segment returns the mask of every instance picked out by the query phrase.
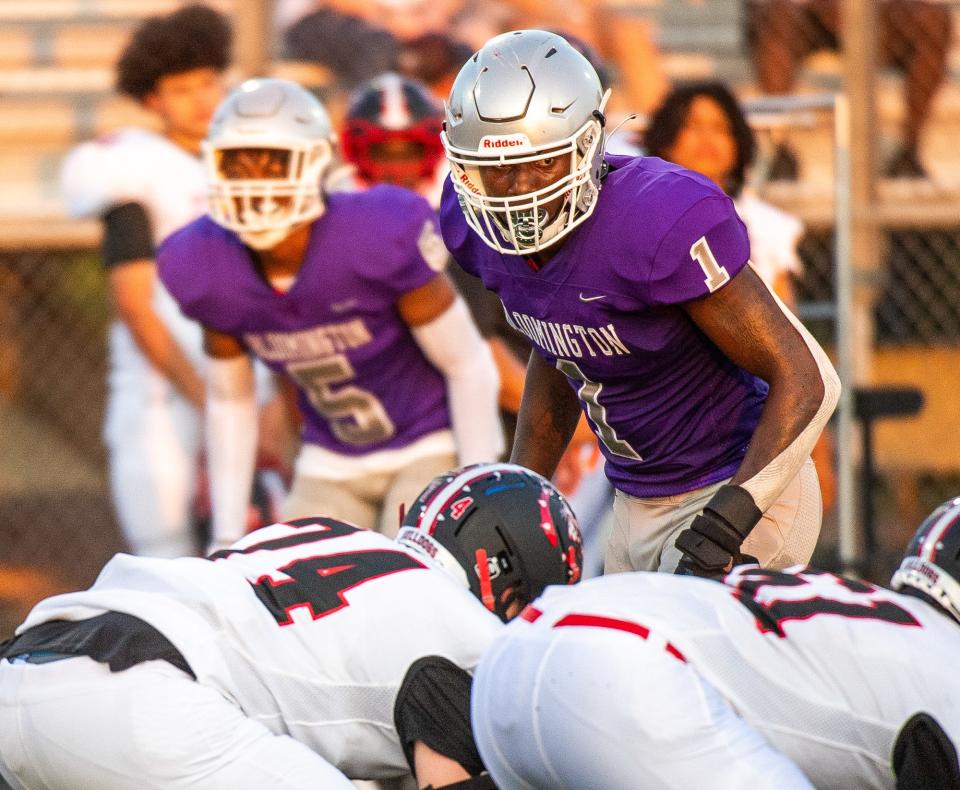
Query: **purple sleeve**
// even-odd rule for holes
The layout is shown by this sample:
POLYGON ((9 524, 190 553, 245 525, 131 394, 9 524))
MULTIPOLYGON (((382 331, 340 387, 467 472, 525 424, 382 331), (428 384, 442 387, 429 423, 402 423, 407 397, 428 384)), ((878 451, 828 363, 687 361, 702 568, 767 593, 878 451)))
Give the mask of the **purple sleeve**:
POLYGON ((437 214, 426 201, 418 198, 398 207, 404 219, 396 228, 390 255, 381 255, 381 261, 377 269, 377 279, 391 287, 397 298, 428 283, 446 268, 449 256, 441 238, 437 214))
POLYGON ((203 267, 195 265, 197 260, 202 260, 204 256, 198 252, 202 241, 197 231, 204 223, 205 218, 200 218, 172 234, 163 242, 157 252, 156 259, 159 277, 164 286, 177 302, 182 313, 191 319, 204 322, 204 303, 207 290, 203 267))
POLYGON ((649 303, 656 305, 677 304, 704 297, 730 281, 748 263, 750 252, 746 229, 728 197, 719 195, 705 198, 695 203, 671 226, 662 239, 654 255, 649 276, 649 303))

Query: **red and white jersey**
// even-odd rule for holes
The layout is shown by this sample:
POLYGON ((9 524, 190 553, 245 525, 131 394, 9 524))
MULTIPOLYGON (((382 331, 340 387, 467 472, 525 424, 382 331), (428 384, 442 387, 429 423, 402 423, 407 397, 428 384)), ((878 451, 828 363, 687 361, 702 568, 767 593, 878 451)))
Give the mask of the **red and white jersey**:
MULTIPOLYGON (((176 230, 204 214, 207 209, 206 171, 201 159, 160 135, 145 129, 127 128, 79 145, 67 155, 60 174, 60 187, 70 214, 76 217, 99 217, 112 207, 132 202, 140 203, 147 213, 156 245, 176 230)), ((110 343, 112 369, 111 384, 131 393, 131 397, 159 400, 169 397, 174 385, 151 367, 123 323, 116 320, 111 330, 110 343)), ((154 307, 196 368, 203 368, 202 331, 198 325, 181 314, 177 305, 158 279, 154 287, 154 307)))
POLYGON ((925 711, 936 719, 955 743, 960 743, 960 685, 955 664, 960 652, 960 626, 922 600, 817 570, 798 567, 779 572, 750 567, 735 570, 723 582, 653 573, 614 574, 566 588, 551 587, 505 630, 513 636, 536 638, 546 631, 574 625, 616 629, 637 635, 689 664, 721 694, 741 717, 765 735, 775 748, 790 756, 817 787, 840 787, 850 775, 850 764, 823 758, 838 751, 856 761, 856 772, 868 787, 893 787, 890 758, 898 730, 914 712, 925 711))
POLYGON ((120 554, 110 560, 91 589, 50 598, 35 607, 19 631, 52 619, 79 620, 110 610, 131 614, 155 626, 181 652, 201 683, 217 688, 248 715, 278 734, 288 734, 307 745, 351 778, 385 778, 408 771, 394 725, 394 702, 406 671, 418 657, 442 655, 472 673, 484 649, 502 628, 501 622, 445 571, 427 567, 422 559, 381 535, 323 518, 274 525, 257 531, 211 558, 150 559, 120 554))

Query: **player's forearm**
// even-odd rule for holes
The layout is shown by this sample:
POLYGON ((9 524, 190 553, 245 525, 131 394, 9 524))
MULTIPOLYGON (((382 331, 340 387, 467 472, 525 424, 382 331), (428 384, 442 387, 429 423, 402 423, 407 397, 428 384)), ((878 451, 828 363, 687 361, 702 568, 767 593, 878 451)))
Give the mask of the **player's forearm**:
POLYGON ((204 402, 204 381, 175 339, 166 324, 152 306, 156 280, 156 267, 154 261, 148 258, 140 258, 135 260, 127 260, 110 268, 109 281, 111 296, 120 320, 125 324, 138 348, 152 366, 175 386, 177 390, 201 409, 204 402))
POLYGON ((205 427, 207 458, 213 514, 210 550, 214 551, 226 547, 240 538, 245 533, 247 508, 254 470, 257 435, 257 412, 251 361, 245 357, 233 357, 224 359, 210 359, 205 427))
POLYGON ((124 321, 128 327, 137 346, 151 365, 172 384, 184 396, 202 410, 205 399, 205 382, 162 321, 151 309, 146 309, 135 317, 124 316, 124 321))
POLYGON ((528 368, 511 458, 512 462, 528 467, 548 478, 552 477, 574 432, 581 413, 578 400, 561 373, 550 367, 538 354, 533 353, 528 368))
POLYGON ((785 366, 780 376, 769 381, 770 389, 768 398, 742 464, 730 482, 739 485, 750 493, 759 510, 763 512, 774 502, 797 473, 815 445, 839 399, 840 382, 835 370, 820 346, 793 315, 784 311, 805 340, 807 353, 793 365, 785 366))
POLYGON ((497 337, 489 337, 487 341, 499 374, 500 382, 499 403, 502 408, 515 414, 519 411, 524 385, 525 367, 520 361, 509 349, 504 341, 497 337))
POLYGON ((456 440, 460 465, 494 461, 503 453, 503 441, 497 406, 499 377, 489 346, 479 334, 462 299, 457 297, 443 313, 428 323, 410 328, 425 357, 445 376, 452 429, 456 440))

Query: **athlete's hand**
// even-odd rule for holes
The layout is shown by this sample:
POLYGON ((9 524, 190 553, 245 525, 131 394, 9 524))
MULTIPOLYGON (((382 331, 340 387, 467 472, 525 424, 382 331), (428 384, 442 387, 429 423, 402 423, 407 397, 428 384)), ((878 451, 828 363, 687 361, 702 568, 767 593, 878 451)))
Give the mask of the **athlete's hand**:
POLYGON ((754 558, 739 551, 743 542, 762 515, 748 492, 738 486, 725 485, 721 487, 706 505, 702 513, 696 516, 690 526, 678 535, 675 545, 683 554, 675 573, 718 578, 731 570, 734 565, 749 562, 757 562, 754 558))

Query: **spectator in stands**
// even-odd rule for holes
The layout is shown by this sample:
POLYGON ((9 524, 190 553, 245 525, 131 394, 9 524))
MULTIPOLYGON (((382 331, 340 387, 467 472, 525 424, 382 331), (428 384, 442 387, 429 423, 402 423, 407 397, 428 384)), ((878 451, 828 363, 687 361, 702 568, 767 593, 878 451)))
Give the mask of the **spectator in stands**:
MULTIPOLYGON (((936 0, 880 0, 877 11, 879 58, 880 64, 896 66, 904 72, 906 113, 902 139, 899 148, 885 166, 885 175, 892 177, 927 177, 918 155, 919 140, 930 113, 933 100, 946 75, 947 56, 952 37, 950 8, 936 0)), ((754 59, 762 91, 771 94, 784 94, 794 90, 799 68, 807 55, 823 49, 839 50, 840 0, 747 0, 748 22, 754 59)), ((772 164, 770 178, 791 180, 797 177, 797 157, 787 145, 780 144, 772 164)))
POLYGON ((395 70, 428 84, 437 95, 446 97, 453 77, 469 56, 489 38, 505 30, 529 27, 575 29, 579 38, 614 64, 623 99, 617 98, 625 112, 649 112, 668 87, 648 19, 611 0, 573 0, 551 6, 535 0, 393 0, 288 0, 281 6, 280 23, 286 25, 284 37, 287 54, 293 58, 316 61, 332 69, 340 83, 351 88, 383 71, 395 70))
MULTIPOLYGON (((802 222, 797 218, 764 201, 745 185, 749 168, 754 160, 756 145, 753 132, 737 99, 725 84, 714 80, 680 86, 672 90, 651 117, 644 138, 646 152, 705 175, 734 199, 735 206, 748 231, 752 266, 763 280, 791 309, 795 308, 793 277, 800 275, 803 266, 796 248, 804 230, 802 222)), ((829 508, 835 497, 835 484, 830 441, 824 433, 813 453, 821 483, 824 507, 829 508)))

